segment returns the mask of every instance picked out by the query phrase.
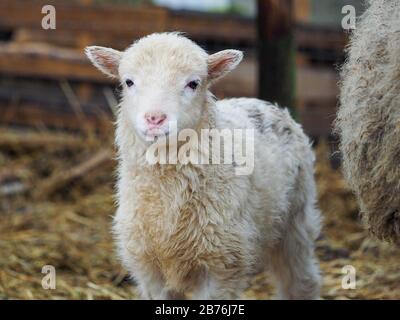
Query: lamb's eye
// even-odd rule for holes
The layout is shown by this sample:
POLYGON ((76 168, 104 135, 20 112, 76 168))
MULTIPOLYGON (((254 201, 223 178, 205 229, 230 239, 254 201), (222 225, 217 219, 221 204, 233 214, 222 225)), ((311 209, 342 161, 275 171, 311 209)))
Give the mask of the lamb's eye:
POLYGON ((187 85, 187 87, 192 88, 190 89, 194 90, 198 87, 199 83, 199 81, 193 80, 195 81, 190 81, 187 85))
POLYGON ((134 82, 132 80, 128 79, 125 81, 125 82, 128 87, 130 87, 134 85, 134 82))

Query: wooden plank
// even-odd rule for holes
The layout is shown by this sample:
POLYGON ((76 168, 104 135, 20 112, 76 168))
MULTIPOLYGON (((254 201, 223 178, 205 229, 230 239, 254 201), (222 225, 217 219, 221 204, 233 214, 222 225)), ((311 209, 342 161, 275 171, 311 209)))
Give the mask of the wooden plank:
MULTIPOLYGON (((48 108, 43 104, 27 103, 15 105, 4 104, 0 102, 0 123, 7 125, 16 125, 40 128, 56 128, 82 131, 82 127, 74 114, 67 109, 63 111, 55 111, 48 108), (10 116, 2 116, 6 114, 10 116)), ((107 118, 93 115, 88 115, 86 118, 86 126, 94 130, 98 130, 112 125, 111 120, 111 115, 107 118)))
MULTIPOLYGON (((68 98, 71 100, 71 94, 75 96, 79 101, 80 107, 85 113, 94 114, 109 112, 109 100, 111 103, 113 93, 110 86, 103 84, 97 84, 90 82, 84 82, 68 81, 67 83, 70 87, 73 93, 69 93, 69 98, 65 91, 65 84, 67 80, 57 81, 50 80, 26 78, 18 78, 4 76, 0 78, 0 101, 6 104, 15 105, 27 103, 35 103, 41 105, 45 108, 51 108, 55 112, 59 111, 62 112, 71 108, 70 102, 68 98)), ((8 115, 1 115, 5 117, 8 115)))
POLYGON ((169 31, 183 31, 189 35, 192 38, 198 41, 204 41, 208 40, 217 41, 224 41, 228 43, 246 43, 250 45, 255 43, 257 39, 257 33, 253 19, 236 17, 227 15, 222 16, 217 14, 204 14, 184 12, 177 12, 171 11, 168 18, 167 29, 169 31))
POLYGON ((330 28, 315 27, 302 24, 296 26, 294 31, 295 35, 296 45, 298 49, 304 49, 327 50, 333 51, 339 55, 343 55, 344 49, 348 42, 348 34, 347 34, 341 30, 338 30, 330 28))
POLYGON ((58 30, 55 32, 48 32, 47 30, 26 28, 18 28, 13 35, 13 43, 45 43, 61 47, 76 48, 82 49, 89 45, 94 45, 110 47, 119 50, 123 50, 132 44, 135 39, 146 35, 145 33, 141 34, 136 33, 123 37, 121 35, 117 36, 113 34, 101 32, 103 33, 88 32, 83 30, 58 30))
POLYGON ((27 43, 25 44, 6 44, 0 45, 0 74, 27 77, 39 77, 47 79, 61 79, 84 80, 105 83, 116 83, 111 79, 107 78, 103 75, 94 67, 90 63, 82 51, 70 49, 61 48, 44 44, 37 44, 27 43))
MULTIPOLYGON (((149 7, 143 6, 136 7, 119 5, 94 5, 88 6, 73 2, 56 0, 51 2, 56 8, 56 12, 57 30, 47 30, 56 33, 58 28, 60 30, 83 30, 101 32, 107 32, 111 34, 124 36, 127 35, 149 33, 164 30, 166 26, 167 10, 163 8, 154 6, 149 7)), ((46 0, 32 0, 28 1, 20 0, 4 0, 0 2, 0 27, 5 28, 30 27, 36 29, 41 29, 41 22, 44 15, 41 12, 42 7, 49 2, 46 0)))

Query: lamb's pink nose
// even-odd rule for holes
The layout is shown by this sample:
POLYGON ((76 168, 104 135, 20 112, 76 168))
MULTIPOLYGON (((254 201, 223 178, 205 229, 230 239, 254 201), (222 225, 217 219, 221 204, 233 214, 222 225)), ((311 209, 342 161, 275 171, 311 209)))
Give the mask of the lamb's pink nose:
POLYGON ((158 126, 162 125, 167 117, 167 115, 163 113, 159 112, 156 112, 152 113, 147 113, 145 114, 145 118, 148 124, 152 126, 158 126))

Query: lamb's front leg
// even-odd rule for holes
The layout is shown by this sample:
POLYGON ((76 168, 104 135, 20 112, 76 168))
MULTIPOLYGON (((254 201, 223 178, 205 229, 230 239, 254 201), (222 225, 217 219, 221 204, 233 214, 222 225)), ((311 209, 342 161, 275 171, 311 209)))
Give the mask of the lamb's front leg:
POLYGON ((142 299, 151 300, 181 300, 186 298, 184 294, 170 289, 166 287, 164 278, 161 273, 157 270, 153 268, 143 268, 143 270, 138 271, 137 269, 135 272, 135 279, 138 284, 138 288, 142 299))
POLYGON ((245 277, 225 277, 227 276, 221 277, 207 273, 199 284, 197 288, 193 291, 192 299, 197 300, 233 300, 238 299, 245 286, 245 277))

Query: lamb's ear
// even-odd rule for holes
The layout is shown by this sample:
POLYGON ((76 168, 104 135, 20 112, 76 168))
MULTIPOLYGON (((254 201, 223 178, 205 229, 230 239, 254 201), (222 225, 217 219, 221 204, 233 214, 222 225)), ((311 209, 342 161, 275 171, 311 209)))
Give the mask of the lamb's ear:
POLYGON ((114 78, 118 77, 118 67, 122 56, 122 52, 109 48, 97 46, 90 46, 85 48, 85 52, 87 56, 93 64, 95 66, 101 71, 109 76, 114 78))
POLYGON ((231 71, 236 68, 236 67, 241 61, 243 57, 243 52, 236 50, 224 50, 208 56, 208 77, 210 81, 214 81, 224 76, 231 71))

